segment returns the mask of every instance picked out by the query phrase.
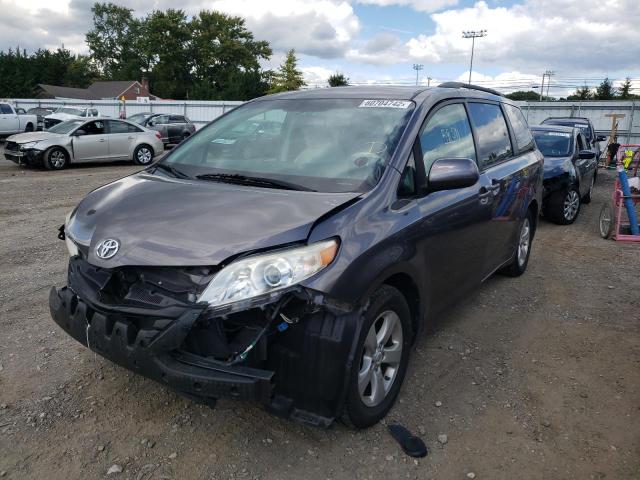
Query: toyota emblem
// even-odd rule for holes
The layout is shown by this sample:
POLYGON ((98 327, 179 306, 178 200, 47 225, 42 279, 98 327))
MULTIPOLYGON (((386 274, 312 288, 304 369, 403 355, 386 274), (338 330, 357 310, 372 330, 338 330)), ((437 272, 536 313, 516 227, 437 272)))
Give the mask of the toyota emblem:
POLYGON ((96 247, 96 254, 99 258, 107 260, 115 256, 119 249, 120 244, 118 240, 112 239, 105 239, 98 243, 96 247))

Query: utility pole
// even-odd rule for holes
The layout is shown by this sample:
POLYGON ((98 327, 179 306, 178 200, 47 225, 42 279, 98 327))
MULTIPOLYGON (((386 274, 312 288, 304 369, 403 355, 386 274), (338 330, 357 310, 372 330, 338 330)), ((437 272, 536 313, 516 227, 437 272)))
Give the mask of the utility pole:
POLYGON ((540 89, 540 102, 544 101, 543 100, 544 90, 544 82, 546 75, 546 73, 543 73, 542 77, 542 81, 540 89))
POLYGON ((475 44, 475 38, 485 37, 487 34, 487 30, 481 30, 477 31, 463 31, 463 38, 472 38, 472 48, 470 64, 469 79, 468 83, 471 84, 471 77, 473 65, 474 48, 475 44))
POLYGON ((551 78, 551 77, 555 75, 555 72, 553 71, 548 70, 545 72, 548 78, 547 87, 547 98, 549 98, 549 89, 551 78))
POLYGON ((419 71, 423 69, 424 67, 424 65, 420 64, 413 64, 413 68, 416 72, 416 85, 418 85, 419 81, 419 71))
POLYGON ((432 79, 433 78, 429 76, 427 77, 428 83, 427 87, 428 86, 430 86, 430 82, 432 79))

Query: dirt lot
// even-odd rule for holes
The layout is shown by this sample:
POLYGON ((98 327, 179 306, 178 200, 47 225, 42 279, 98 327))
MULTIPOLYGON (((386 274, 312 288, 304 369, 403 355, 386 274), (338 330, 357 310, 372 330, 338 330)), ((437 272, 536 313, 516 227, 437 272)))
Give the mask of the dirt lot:
POLYGON ((435 333, 418 340, 401 396, 386 422, 399 422, 422 436, 431 450, 427 457, 416 461, 404 455, 382 424, 366 431, 354 432, 339 424, 328 430, 313 429, 276 418, 250 404, 221 400, 215 410, 192 403, 95 355, 65 335, 50 319, 47 303, 48 288, 65 283, 66 249, 55 233, 68 211, 91 189, 137 170, 126 164, 93 166, 54 172, 24 169, 0 159, 0 450, 0 478, 101 479, 115 463, 124 470, 108 478, 155 479, 257 479, 375 479, 379 478, 452 479, 481 479, 640 479, 640 247, 601 240, 596 231, 596 215, 612 187, 612 175, 600 179, 593 204, 584 207, 575 226, 561 227, 541 221, 528 272, 520 279, 492 278, 464 302, 439 319, 435 333), (445 444, 437 442, 442 433, 448 436, 445 444))

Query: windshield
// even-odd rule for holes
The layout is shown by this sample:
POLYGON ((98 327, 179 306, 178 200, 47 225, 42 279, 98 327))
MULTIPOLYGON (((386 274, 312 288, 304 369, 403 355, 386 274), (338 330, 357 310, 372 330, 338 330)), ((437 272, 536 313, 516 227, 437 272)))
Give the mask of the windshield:
POLYGON ((545 157, 565 157, 570 155, 572 143, 572 134, 564 132, 545 131, 539 130, 532 130, 538 148, 545 157))
POLYGON ((78 116, 84 116, 84 110, 75 108, 63 107, 61 107, 57 109, 56 108, 55 113, 63 113, 78 116))
POLYGON ((210 124, 172 152, 161 162, 190 177, 199 177, 219 181, 238 181, 241 176, 272 180, 272 188, 278 188, 276 182, 301 189, 328 192, 362 192, 371 189, 378 181, 396 147, 414 106, 413 102, 403 101, 348 99, 306 99, 302 100, 272 100, 252 102, 234 110, 210 124))
POLYGON ((154 114, 148 113, 139 113, 128 117, 128 120, 136 123, 142 125, 146 119, 153 115, 154 114))
POLYGON ((70 120, 68 121, 62 122, 49 128, 47 131, 51 133, 64 134, 70 133, 73 129, 78 127, 84 123, 84 120, 70 120))

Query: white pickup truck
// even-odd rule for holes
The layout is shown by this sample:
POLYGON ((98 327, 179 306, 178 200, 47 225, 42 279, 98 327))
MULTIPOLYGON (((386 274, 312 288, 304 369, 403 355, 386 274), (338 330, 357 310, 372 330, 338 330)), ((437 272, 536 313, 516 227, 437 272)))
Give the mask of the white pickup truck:
POLYGON ((4 102, 0 102, 0 136, 12 135, 18 133, 35 131, 37 126, 37 115, 19 114, 16 110, 13 105, 4 102))

